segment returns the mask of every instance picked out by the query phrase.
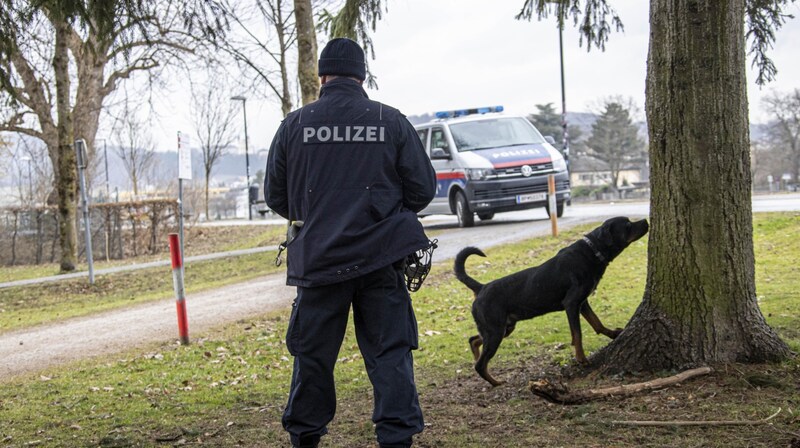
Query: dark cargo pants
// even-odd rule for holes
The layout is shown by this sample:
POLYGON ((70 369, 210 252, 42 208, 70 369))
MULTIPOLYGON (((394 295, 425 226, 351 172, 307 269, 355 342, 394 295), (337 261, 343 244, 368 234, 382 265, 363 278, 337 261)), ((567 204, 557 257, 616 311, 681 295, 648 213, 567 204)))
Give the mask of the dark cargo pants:
POLYGON ((376 426, 377 441, 382 445, 406 446, 413 435, 423 430, 423 419, 414 380, 412 350, 418 347, 417 324, 401 270, 391 265, 363 276, 340 283, 312 288, 298 287, 286 338, 288 350, 295 358, 289 399, 282 421, 294 444, 302 437, 318 436, 327 433, 326 425, 334 418, 336 404, 335 387, 333 370, 346 329, 350 306, 352 303, 356 337, 374 393, 374 409, 372 419, 376 426))

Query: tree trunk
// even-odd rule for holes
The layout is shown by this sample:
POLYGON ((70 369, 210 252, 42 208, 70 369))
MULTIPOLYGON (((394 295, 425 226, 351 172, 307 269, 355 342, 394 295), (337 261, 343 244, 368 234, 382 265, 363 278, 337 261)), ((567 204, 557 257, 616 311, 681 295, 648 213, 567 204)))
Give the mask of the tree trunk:
POLYGON ((69 24, 63 20, 54 23, 55 29, 55 53, 53 59, 53 63, 56 85, 56 103, 58 120, 57 127, 58 141, 57 158, 54 169, 56 181, 56 189, 58 196, 59 230, 61 253, 60 268, 62 272, 66 272, 75 270, 77 241, 76 224, 77 178, 75 153, 72 146, 73 134, 72 114, 70 104, 70 83, 68 46, 69 24))
MULTIPOLYGON (((99 42, 91 34, 87 39, 89 43, 80 47, 80 57, 75 56, 77 67, 77 74, 79 86, 76 92, 75 105, 73 110, 74 116, 74 126, 75 138, 86 140, 88 158, 91 161, 95 160, 95 140, 104 96, 101 92, 103 85, 104 70, 108 62, 106 55, 108 44, 99 42)), ((93 180, 95 176, 91 175, 87 177, 87 182, 93 180)))
POLYGON ((784 359, 790 350, 766 323, 757 305, 755 289, 750 176, 748 113, 745 80, 744 0, 651 0, 650 15, 651 32, 648 61, 646 110, 649 131, 652 191, 647 283, 642 302, 623 333, 594 358, 609 370, 640 371, 687 367, 719 362, 758 362, 784 359))
POLYGON ((301 91, 303 105, 309 104, 317 99, 320 86, 319 81, 317 61, 317 45, 311 0, 294 0, 297 37, 298 55, 298 75, 301 91))
POLYGON ((292 102, 290 90, 287 60, 287 53, 289 49, 286 40, 287 34, 285 24, 283 17, 283 5, 279 1, 276 10, 276 17, 275 24, 276 34, 279 45, 279 63, 280 67, 282 91, 280 97, 283 116, 285 117, 292 111, 292 102))

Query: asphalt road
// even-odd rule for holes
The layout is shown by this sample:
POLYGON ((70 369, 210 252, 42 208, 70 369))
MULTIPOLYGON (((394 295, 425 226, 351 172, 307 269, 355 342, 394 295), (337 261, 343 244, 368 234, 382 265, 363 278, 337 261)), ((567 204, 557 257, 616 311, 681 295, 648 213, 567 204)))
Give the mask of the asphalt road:
MULTIPOLYGON (((159 301, 11 332, 0 335, 0 381, 20 375, 44 370, 51 366, 142 347, 150 344, 177 340, 174 298, 166 297, 159 301)), ((263 277, 247 282, 187 296, 187 304, 191 336, 213 327, 286 307, 294 299, 294 289, 285 285, 285 277, 282 273, 263 277)), ((462 246, 471 245, 486 248, 535 236, 547 235, 550 231, 550 222, 542 209, 502 214, 488 222, 478 222, 474 228, 459 229, 453 216, 433 216, 422 219, 426 228, 436 231, 440 246, 435 255, 435 262, 447 262, 462 246)), ((622 202, 605 204, 578 205, 568 208, 559 223, 560 229, 590 221, 597 221, 610 216, 645 217, 648 213, 648 204, 639 202, 622 202)), ((754 211, 800 211, 800 194, 754 198, 754 211)), ((171 275, 169 267, 165 264, 165 275, 171 275)))

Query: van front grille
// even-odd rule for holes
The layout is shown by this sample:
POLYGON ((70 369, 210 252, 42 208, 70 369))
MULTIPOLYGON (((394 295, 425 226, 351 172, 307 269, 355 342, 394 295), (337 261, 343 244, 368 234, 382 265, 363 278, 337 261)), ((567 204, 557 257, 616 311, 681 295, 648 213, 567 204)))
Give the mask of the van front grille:
MULTIPOLYGON (((535 185, 528 185, 513 187, 507 187, 495 189, 489 189, 483 190, 475 189, 474 196, 476 200, 495 199, 510 197, 515 197, 522 194, 541 193, 545 193, 548 191, 548 187, 546 183, 535 185)), ((561 191, 569 189, 570 185, 568 180, 565 180, 556 182, 556 191, 561 191)))

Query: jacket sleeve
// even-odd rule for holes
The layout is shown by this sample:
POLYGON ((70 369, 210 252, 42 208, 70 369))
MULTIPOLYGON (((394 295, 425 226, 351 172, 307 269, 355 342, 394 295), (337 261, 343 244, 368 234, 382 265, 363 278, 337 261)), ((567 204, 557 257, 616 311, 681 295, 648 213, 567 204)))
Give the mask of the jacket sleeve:
POLYGON ((285 143, 282 138, 284 131, 284 123, 282 123, 275 135, 269 150, 265 172, 264 187, 264 195, 267 206, 272 210, 284 218, 289 219, 288 194, 286 170, 286 165, 287 161, 285 143))
POLYGON ((403 183, 403 205, 416 213, 425 208, 434 198, 436 191, 436 176, 434 170, 416 131, 408 120, 402 114, 399 118, 398 158, 397 169, 403 183))

